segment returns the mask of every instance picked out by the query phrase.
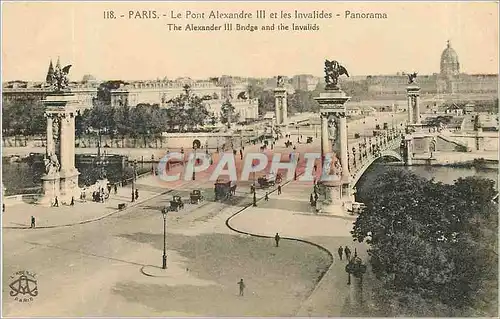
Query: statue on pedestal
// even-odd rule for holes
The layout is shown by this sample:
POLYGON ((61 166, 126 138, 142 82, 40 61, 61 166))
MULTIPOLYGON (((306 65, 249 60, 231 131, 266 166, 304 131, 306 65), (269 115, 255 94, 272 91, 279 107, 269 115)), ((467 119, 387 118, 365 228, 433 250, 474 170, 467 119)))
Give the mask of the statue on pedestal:
POLYGON ((346 69, 336 61, 332 61, 326 60, 324 69, 325 73, 325 80, 326 84, 325 89, 328 90, 340 90, 340 87, 338 85, 338 79, 340 75, 345 75, 349 78, 349 75, 346 69))
POLYGON ((332 141, 332 145, 335 144, 338 139, 338 135, 337 128, 338 130, 337 120, 335 116, 331 115, 328 118, 328 132, 329 134, 328 139, 332 141))
POLYGON ((45 169, 45 173, 50 176, 52 176, 59 172, 60 168, 60 164, 55 154, 52 154, 50 155, 44 159, 45 169))
POLYGON ((54 73, 50 80, 50 85, 53 90, 57 93, 61 93, 68 90, 69 85, 69 81, 68 76, 71 65, 68 65, 61 69, 59 59, 55 68, 54 73))
POLYGON ((277 87, 284 87, 285 83, 285 80, 283 76, 277 76, 277 87))
POLYGON ((407 74, 408 80, 408 84, 414 84, 417 76, 417 72, 413 72, 415 73, 407 74))

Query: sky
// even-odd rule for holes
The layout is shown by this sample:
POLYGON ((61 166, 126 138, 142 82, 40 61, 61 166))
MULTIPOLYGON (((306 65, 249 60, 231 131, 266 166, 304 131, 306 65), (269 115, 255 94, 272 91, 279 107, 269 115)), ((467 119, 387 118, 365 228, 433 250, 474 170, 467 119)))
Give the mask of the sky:
POLYGON ((130 2, 2 2, 2 81, 19 80, 44 81, 50 59, 57 60, 59 55, 62 65, 73 64, 69 79, 76 81, 86 74, 91 74, 101 80, 119 79, 136 80, 183 77, 202 78, 224 75, 251 77, 271 77, 279 75, 311 74, 322 77, 324 59, 336 60, 346 67, 351 75, 391 74, 416 71, 420 74, 439 73, 441 55, 448 39, 458 54, 462 73, 498 73, 498 4, 493 2, 422 2, 376 3, 342 2, 185 2, 181 3, 151 2, 134 3, 130 2), (265 10, 268 18, 239 20, 185 19, 186 10, 207 14, 212 10, 227 12, 245 11, 256 15, 256 10, 265 10), (169 31, 167 23, 177 23, 184 27, 187 23, 221 25, 225 22, 233 22, 233 32, 203 32, 169 31), (315 24, 320 28, 316 31, 235 31, 236 24, 261 26, 273 24, 277 27, 281 23, 289 26, 293 23, 302 25, 315 24), (291 12, 310 12, 317 10, 332 13, 333 19, 293 19, 269 18, 270 13, 291 12), (345 11, 387 13, 387 19, 345 19, 345 11), (128 19, 129 11, 157 10, 160 19, 128 19), (105 10, 115 11, 118 19, 104 19, 105 10), (182 19, 173 20, 171 11, 182 14, 182 19))

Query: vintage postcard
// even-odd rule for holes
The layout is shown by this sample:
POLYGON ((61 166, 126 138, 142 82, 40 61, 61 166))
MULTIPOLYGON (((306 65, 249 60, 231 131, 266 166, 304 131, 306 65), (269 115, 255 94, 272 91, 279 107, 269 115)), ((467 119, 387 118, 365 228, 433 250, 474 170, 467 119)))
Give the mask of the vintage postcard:
POLYGON ((2 2, 2 221, 2 317, 498 317, 498 164, 499 158, 498 61, 499 35, 498 2, 113 2, 2 2))

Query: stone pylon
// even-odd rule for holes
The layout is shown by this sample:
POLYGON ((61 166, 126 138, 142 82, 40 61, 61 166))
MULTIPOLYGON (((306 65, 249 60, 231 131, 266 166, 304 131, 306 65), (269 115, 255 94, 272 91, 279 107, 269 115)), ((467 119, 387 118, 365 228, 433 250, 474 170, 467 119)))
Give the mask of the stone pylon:
POLYGON ((338 210, 338 206, 350 207, 354 200, 350 184, 350 176, 348 160, 348 142, 346 112, 346 102, 351 99, 340 88, 325 92, 315 99, 320 104, 321 124, 321 153, 324 167, 326 165, 325 160, 332 155, 337 159, 333 161, 340 161, 340 165, 337 164, 337 168, 333 168, 330 173, 341 170, 337 180, 333 181, 320 181, 325 188, 327 195, 326 205, 323 206, 323 211, 327 213, 331 210, 336 209, 338 210))
POLYGON ((275 110, 276 124, 279 126, 284 125, 282 126, 286 126, 288 122, 287 115, 287 92, 285 88, 283 87, 278 87, 274 89, 275 99, 275 110))
POLYGON ((47 205, 54 202, 56 195, 60 204, 70 201, 73 195, 77 199, 81 191, 78 187, 78 179, 79 173, 75 165, 75 124, 76 108, 78 101, 73 94, 67 93, 55 93, 50 95, 41 101, 45 106, 45 114, 47 118, 46 157, 45 161, 46 167, 46 173, 42 176, 43 186, 43 195, 39 202, 40 204, 47 205), (59 143, 55 144, 55 134, 57 134, 59 143))
POLYGON ((420 124, 420 87, 417 85, 411 85, 406 88, 407 93, 408 111, 408 124, 420 124))

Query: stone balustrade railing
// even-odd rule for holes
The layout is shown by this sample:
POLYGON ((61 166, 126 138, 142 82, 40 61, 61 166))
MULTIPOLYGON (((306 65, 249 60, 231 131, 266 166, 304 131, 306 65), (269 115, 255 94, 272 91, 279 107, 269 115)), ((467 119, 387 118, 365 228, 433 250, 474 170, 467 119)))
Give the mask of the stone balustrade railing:
POLYGON ((30 194, 19 194, 7 196, 3 197, 3 203, 7 206, 15 205, 16 204, 21 202, 34 203, 36 202, 38 198, 40 198, 41 194, 37 193, 32 193, 30 194))
POLYGON ((351 150, 349 153, 349 169, 352 178, 355 178, 359 170, 363 168, 366 163, 370 163, 379 156, 378 154, 386 150, 394 149, 400 144, 401 140, 399 135, 390 133, 384 136, 376 137, 375 142, 373 142, 367 146, 360 146, 358 142, 358 149, 353 153, 351 150))

